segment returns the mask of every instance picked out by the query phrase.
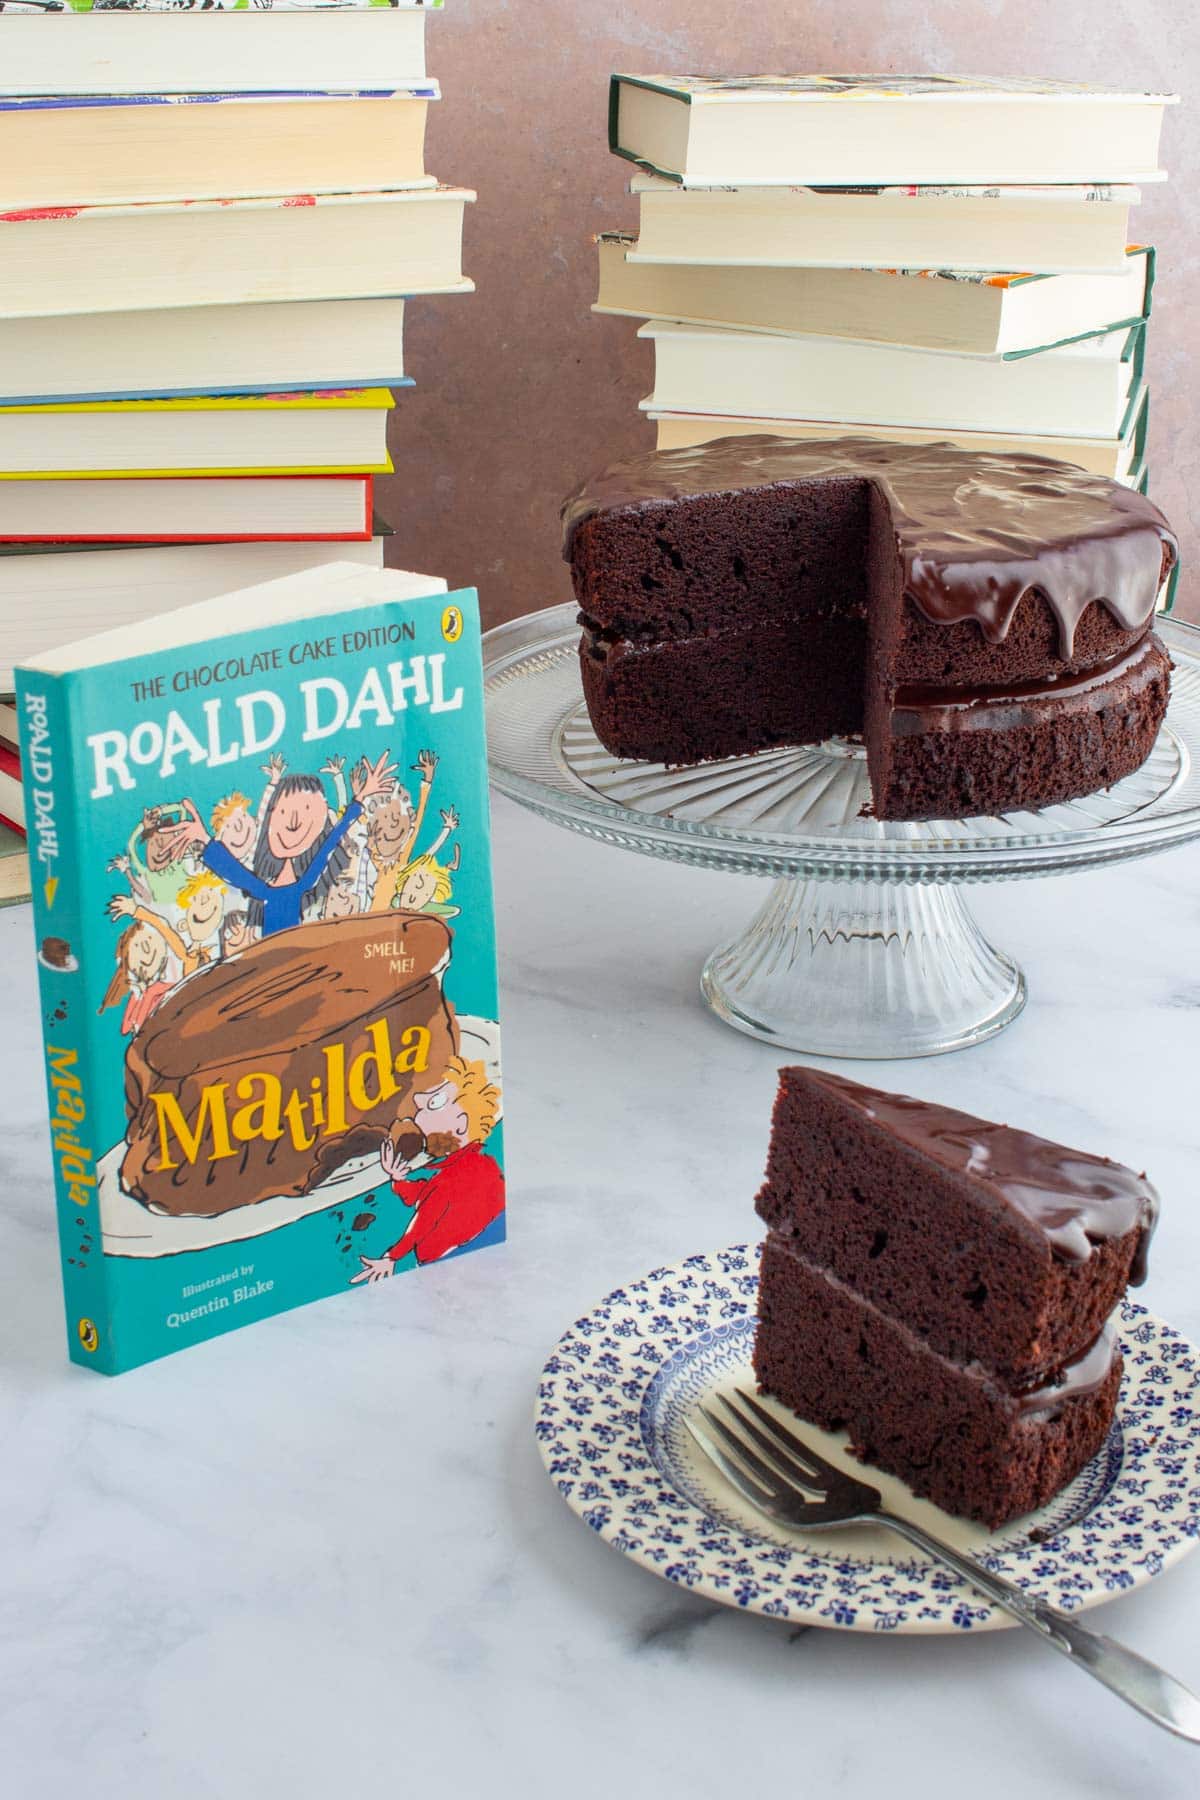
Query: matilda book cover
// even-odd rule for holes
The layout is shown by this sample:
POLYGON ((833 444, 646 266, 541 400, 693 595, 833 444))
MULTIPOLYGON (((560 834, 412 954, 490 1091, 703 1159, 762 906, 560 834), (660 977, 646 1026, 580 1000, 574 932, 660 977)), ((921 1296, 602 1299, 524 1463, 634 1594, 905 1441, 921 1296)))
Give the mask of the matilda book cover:
POLYGON ((449 593, 436 578, 333 564, 89 639, 16 670, 51 1131, 70 1351, 73 1360, 113 1374, 273 1313, 501 1240, 504 1234, 500 1063, 478 613, 474 590, 449 593))

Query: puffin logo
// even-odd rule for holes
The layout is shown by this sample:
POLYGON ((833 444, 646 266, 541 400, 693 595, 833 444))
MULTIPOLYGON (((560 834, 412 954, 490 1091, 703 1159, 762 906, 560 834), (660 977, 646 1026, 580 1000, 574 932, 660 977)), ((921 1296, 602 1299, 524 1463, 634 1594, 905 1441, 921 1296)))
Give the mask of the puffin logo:
POLYGON ((78 1335, 83 1348, 89 1353, 94 1353, 98 1348, 100 1339, 96 1324, 90 1318, 81 1317, 78 1322, 78 1335))
POLYGON ((453 604, 445 608, 442 615, 441 624, 442 636, 447 643, 456 643, 462 635, 464 624, 463 615, 460 609, 453 604))

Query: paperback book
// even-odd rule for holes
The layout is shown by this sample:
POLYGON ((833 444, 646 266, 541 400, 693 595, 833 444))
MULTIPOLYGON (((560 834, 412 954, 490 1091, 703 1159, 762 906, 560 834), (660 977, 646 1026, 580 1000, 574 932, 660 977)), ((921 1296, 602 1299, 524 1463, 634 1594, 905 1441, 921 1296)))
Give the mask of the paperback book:
POLYGON ((478 612, 474 590, 451 593, 435 578, 330 565, 312 575, 244 590, 127 631, 104 634, 18 669, 17 683, 52 1140, 70 1355, 110 1375, 288 1308, 499 1241, 505 1233, 501 1087, 478 612))

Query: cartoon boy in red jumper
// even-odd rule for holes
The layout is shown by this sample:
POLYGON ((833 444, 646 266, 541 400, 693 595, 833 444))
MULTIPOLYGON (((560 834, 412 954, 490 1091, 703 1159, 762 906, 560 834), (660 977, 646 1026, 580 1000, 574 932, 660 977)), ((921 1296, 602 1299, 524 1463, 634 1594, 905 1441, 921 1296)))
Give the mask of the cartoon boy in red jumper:
POLYGON ((412 1118, 433 1161, 433 1173, 409 1180, 410 1165, 388 1137, 381 1146, 381 1163, 396 1195, 416 1213, 404 1235, 380 1258, 361 1256, 362 1270, 351 1282, 373 1282, 390 1277, 398 1263, 412 1252, 420 1265, 440 1259, 479 1236, 500 1214, 504 1206, 504 1177, 498 1163, 482 1149, 498 1117, 500 1090, 488 1080, 484 1063, 452 1058, 438 1085, 413 1095, 412 1118))

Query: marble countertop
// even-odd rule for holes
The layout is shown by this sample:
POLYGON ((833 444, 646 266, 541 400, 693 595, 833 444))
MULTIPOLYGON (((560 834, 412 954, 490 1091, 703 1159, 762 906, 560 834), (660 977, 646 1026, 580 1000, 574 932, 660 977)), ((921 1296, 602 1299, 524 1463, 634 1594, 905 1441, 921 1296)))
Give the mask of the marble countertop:
MULTIPOLYGON (((495 810, 510 1188, 509 1244, 265 1322, 111 1381, 66 1363, 28 908, 0 912, 0 1751, 12 1800, 354 1796, 513 1794, 524 1800, 737 1794, 959 1796, 966 1778, 978 1800, 1194 1795, 1200 1751, 1165 1736, 1016 1630, 967 1640, 876 1638, 778 1625, 694 1599, 618 1558, 569 1513, 543 1473, 530 1428, 538 1369, 562 1329, 608 1290, 660 1263, 752 1235, 778 1053, 715 1022, 696 993, 702 956, 758 903, 758 884, 615 852, 498 803, 495 810)), ((1191 1191, 1200 1139, 1200 845, 1126 867, 979 892, 983 927, 1026 968, 1032 996, 1022 1019, 992 1043, 945 1059, 855 1066, 854 1073, 1106 1152, 1150 1170, 1165 1199, 1146 1298, 1153 1311, 1200 1338, 1200 1214, 1191 1191)), ((1200 1556, 1090 1617, 1200 1690, 1200 1556)))

